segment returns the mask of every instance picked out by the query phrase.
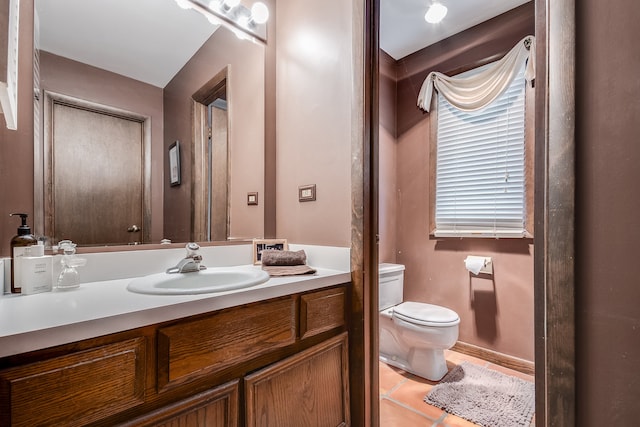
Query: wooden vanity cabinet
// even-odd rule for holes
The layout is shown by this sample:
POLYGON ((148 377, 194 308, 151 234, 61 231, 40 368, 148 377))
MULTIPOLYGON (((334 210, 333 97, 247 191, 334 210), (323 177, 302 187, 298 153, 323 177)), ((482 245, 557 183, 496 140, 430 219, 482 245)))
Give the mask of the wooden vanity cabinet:
POLYGON ((307 426, 328 427, 349 425, 348 358, 346 311, 346 285, 290 295, 52 348, 0 360, 0 426, 78 425, 168 426, 307 426))

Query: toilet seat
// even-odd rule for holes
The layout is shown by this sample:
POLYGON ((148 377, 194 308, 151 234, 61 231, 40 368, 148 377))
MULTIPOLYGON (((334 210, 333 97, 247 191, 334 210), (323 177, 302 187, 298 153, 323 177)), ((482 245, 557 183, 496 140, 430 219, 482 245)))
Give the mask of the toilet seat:
POLYGON ((460 324, 460 318, 456 312, 445 307, 430 304, 415 302, 403 302, 393 308, 393 316, 410 323, 423 326, 436 327, 448 327, 460 324))

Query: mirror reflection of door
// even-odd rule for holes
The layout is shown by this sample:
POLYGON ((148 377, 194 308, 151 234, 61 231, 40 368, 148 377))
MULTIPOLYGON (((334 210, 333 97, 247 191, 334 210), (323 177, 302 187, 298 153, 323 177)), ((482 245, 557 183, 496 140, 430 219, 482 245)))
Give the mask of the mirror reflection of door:
POLYGON ((193 241, 223 241, 228 239, 230 223, 229 191, 230 187, 230 156, 228 138, 229 121, 227 89, 228 67, 218 73, 197 92, 193 96, 193 112, 192 183, 192 230, 191 237, 193 241))
POLYGON ((61 95, 45 93, 44 135, 45 151, 45 185, 44 194, 45 212, 50 213, 45 218, 45 235, 56 240, 69 239, 80 245, 127 244, 143 243, 148 239, 145 218, 145 148, 146 130, 145 118, 61 95))
POLYGON ((227 126, 228 120, 226 94, 226 90, 208 106, 208 114, 210 134, 209 141, 209 185, 208 192, 210 196, 207 208, 208 232, 208 237, 210 241, 226 240, 228 236, 228 178, 229 174, 228 159, 228 131, 227 126))

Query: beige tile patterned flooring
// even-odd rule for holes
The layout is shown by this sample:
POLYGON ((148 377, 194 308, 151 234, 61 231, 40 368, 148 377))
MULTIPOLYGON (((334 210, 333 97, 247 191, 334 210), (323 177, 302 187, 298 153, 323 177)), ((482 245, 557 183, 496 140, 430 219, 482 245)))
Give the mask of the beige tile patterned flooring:
MULTIPOLYGON (((380 427, 405 427, 418 426, 441 427, 477 427, 477 425, 464 419, 448 413, 439 408, 429 405, 423 401, 424 397, 437 382, 427 380, 380 362, 379 367, 380 421, 380 427)), ((470 356, 448 350, 445 354, 449 369, 465 361, 489 368, 533 382, 534 377, 470 356)), ((531 425, 535 426, 535 416, 531 425)))

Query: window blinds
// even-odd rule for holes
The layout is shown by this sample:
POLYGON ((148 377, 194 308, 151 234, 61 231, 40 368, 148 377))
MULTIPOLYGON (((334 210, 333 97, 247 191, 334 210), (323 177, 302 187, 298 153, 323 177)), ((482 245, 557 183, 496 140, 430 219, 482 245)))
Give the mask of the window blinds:
MULTIPOLYGON (((484 109, 473 112, 463 112, 452 106, 442 96, 438 95, 438 117, 437 136, 435 237, 523 237, 526 211, 525 206, 524 158, 525 122, 525 92, 524 65, 509 88, 491 104, 484 109)), ((484 66, 468 73, 479 73, 484 66)))

